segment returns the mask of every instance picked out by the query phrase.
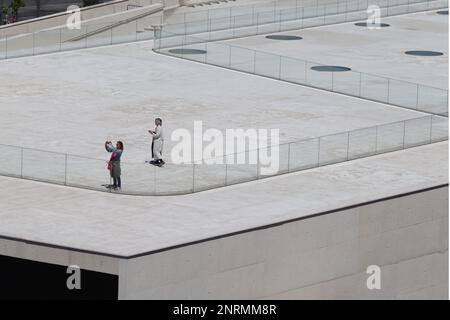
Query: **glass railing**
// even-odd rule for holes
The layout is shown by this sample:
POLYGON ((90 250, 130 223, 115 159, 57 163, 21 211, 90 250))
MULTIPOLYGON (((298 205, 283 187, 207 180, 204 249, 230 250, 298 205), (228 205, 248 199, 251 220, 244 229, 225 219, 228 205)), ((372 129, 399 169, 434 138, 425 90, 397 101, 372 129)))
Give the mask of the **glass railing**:
POLYGON ((296 6, 292 1, 292 7, 278 7, 269 5, 261 7, 257 5, 242 7, 234 7, 174 15, 164 19, 164 30, 171 33, 180 34, 194 34, 206 40, 220 40, 239 37, 243 37, 265 33, 291 30, 324 25, 367 19, 367 10, 370 5, 377 5, 380 9, 380 17, 384 17, 448 7, 448 0, 324 0, 318 1, 299 2, 296 6))
MULTIPOLYGON (((348 0, 280 0, 278 1, 263 1, 259 3, 245 4, 236 3, 230 6, 219 8, 214 7, 209 9, 199 10, 200 7, 195 8, 198 10, 191 10, 180 13, 172 13, 165 18, 165 23, 169 24, 184 23, 199 21, 203 21, 211 19, 226 18, 237 16, 253 15, 262 12, 275 12, 285 10, 296 10, 297 8, 308 7, 316 7, 333 4, 343 4, 343 8, 348 0)), ((364 10, 367 2, 366 0, 360 2, 361 9, 364 10)), ((408 4, 408 0, 399 1, 408 4)))
POLYGON ((155 44, 154 50, 161 53, 185 59, 284 81, 326 90, 347 95, 433 114, 448 116, 448 90, 433 87, 429 86, 351 70, 345 71, 317 71, 317 67, 325 67, 320 63, 293 58, 217 42, 206 42, 201 38, 184 35, 178 35, 161 31, 160 37, 155 44))
MULTIPOLYGON (((421 117, 308 139, 291 142, 243 152, 239 154, 227 155, 194 163, 180 164, 182 165, 167 163, 162 169, 146 163, 127 162, 125 153, 121 162, 122 174, 122 191, 108 191, 134 195, 167 195, 186 194, 259 179, 271 176, 298 171, 418 146, 446 140, 448 139, 448 118, 432 115, 421 117), (268 174, 263 169, 267 164, 260 161, 262 154, 269 155, 278 162, 277 170, 268 174), (244 162, 250 164, 236 164, 238 158, 245 159, 258 159, 254 162, 244 162)), ((106 191, 105 185, 110 184, 109 171, 107 171, 107 161, 80 156, 0 144, 0 174, 2 175, 100 191, 106 191)))

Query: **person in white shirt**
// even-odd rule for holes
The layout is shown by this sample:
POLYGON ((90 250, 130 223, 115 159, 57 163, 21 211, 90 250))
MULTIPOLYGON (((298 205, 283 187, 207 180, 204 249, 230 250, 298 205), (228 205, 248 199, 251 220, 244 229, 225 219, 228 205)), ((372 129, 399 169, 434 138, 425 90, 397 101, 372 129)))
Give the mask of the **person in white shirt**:
POLYGON ((162 154, 164 142, 164 138, 162 126, 162 119, 160 118, 156 118, 155 121, 155 126, 156 126, 154 131, 150 130, 147 131, 152 135, 152 157, 154 160, 153 164, 160 165, 166 164, 165 163, 162 158, 162 154))

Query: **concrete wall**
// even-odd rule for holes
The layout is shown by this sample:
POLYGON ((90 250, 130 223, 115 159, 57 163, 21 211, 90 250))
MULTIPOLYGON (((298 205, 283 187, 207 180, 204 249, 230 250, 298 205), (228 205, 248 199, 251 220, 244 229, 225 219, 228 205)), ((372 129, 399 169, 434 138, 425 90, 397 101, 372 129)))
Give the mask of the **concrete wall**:
POLYGON ((56 248, 10 239, 4 239, 0 238, 0 255, 8 256, 18 258, 64 266, 77 265, 82 269, 118 275, 118 258, 92 253, 88 253, 72 250, 60 248, 56 248))
POLYGON ((448 299, 448 186, 429 191, 417 193, 287 223, 277 226, 182 247, 120 262, 119 271, 119 299, 251 299, 255 298, 286 299, 396 299, 425 298, 448 299), (366 268, 373 263, 381 267, 381 290, 368 290, 366 286, 366 268))

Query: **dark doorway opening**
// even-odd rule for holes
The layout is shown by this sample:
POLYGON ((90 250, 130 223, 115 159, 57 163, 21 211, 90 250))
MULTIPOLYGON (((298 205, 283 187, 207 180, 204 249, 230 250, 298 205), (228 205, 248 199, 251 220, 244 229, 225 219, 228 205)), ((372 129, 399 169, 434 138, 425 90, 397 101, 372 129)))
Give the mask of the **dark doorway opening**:
POLYGON ((29 299, 44 300, 48 299, 69 300, 85 299, 106 300, 118 300, 118 276, 110 274, 81 269, 80 272, 80 278, 81 288, 70 290, 67 286, 67 279, 74 273, 67 273, 68 266, 64 266, 5 256, 0 255, 0 300, 21 299, 29 299))

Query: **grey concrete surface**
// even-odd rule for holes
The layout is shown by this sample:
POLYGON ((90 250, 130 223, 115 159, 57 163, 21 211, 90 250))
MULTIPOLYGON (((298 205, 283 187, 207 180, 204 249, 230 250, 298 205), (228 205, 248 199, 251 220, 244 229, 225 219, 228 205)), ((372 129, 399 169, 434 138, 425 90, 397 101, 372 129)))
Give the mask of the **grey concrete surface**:
POLYGON ((443 142, 334 165, 185 196, 165 197, 134 197, 113 195, 4 177, 0 177, 0 200, 2 204, 0 212, 0 235, 73 248, 127 256, 181 244, 325 211, 448 183, 448 142, 443 142))

